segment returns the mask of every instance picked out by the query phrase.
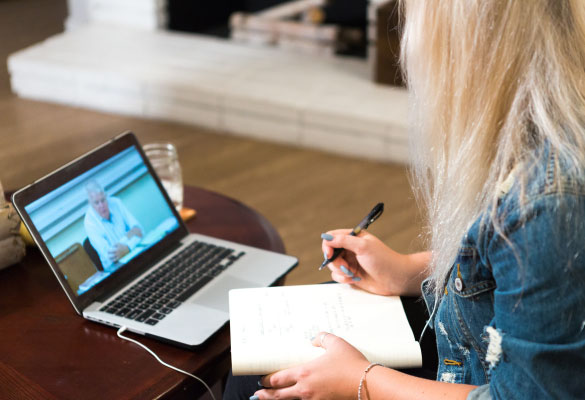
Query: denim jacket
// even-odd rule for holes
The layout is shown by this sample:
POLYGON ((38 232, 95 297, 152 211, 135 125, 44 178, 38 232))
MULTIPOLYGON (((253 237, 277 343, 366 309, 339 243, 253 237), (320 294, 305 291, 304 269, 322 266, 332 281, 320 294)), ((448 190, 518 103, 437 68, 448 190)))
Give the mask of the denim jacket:
POLYGON ((496 213, 500 221, 499 230, 479 218, 467 232, 438 303, 432 294, 423 291, 429 312, 435 311, 429 324, 435 329, 439 359, 437 380, 481 386, 470 393, 469 399, 532 399, 551 398, 562 399, 585 398, 585 183, 569 180, 557 164, 554 151, 545 153, 545 161, 532 169, 528 186, 525 191, 525 203, 520 207, 517 187, 513 184, 510 190, 501 196, 496 213))

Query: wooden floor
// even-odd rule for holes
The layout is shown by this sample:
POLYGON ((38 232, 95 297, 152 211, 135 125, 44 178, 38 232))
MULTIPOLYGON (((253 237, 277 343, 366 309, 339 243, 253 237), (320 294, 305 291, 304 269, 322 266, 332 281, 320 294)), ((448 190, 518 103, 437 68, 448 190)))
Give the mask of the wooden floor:
POLYGON ((418 240, 419 220, 404 166, 386 164, 345 157, 309 150, 243 139, 196 127, 167 122, 124 117, 16 98, 10 91, 5 60, 8 54, 62 30, 66 12, 66 0, 2 0, 0 7, 0 91, 0 178, 6 190, 19 188, 124 130, 133 130, 143 143, 156 140, 168 140, 178 145, 185 183, 216 191, 239 200, 260 212, 270 220, 282 236, 288 253, 299 258, 300 266, 289 275, 287 284, 316 283, 330 279, 326 271, 318 272, 317 267, 322 261, 320 234, 328 229, 354 226, 376 202, 383 201, 387 207, 384 216, 369 229, 397 251, 413 251, 421 248, 418 240))

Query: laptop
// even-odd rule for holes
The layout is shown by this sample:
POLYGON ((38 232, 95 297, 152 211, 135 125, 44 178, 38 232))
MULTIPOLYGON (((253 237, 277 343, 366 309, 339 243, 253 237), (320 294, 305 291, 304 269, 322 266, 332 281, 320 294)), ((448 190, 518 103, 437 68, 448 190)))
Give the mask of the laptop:
POLYGON ((228 294, 230 289, 271 286, 296 266, 299 260, 293 257, 199 234, 189 233, 133 133, 126 132, 13 194, 12 202, 76 311, 86 319, 118 328, 122 326, 133 332, 185 347, 194 347, 202 344, 229 321, 228 294))

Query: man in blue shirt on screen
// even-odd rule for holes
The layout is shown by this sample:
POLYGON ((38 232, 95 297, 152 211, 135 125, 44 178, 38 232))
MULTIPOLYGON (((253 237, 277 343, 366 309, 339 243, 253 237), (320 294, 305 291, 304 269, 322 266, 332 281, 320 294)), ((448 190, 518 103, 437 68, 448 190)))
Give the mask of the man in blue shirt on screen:
POLYGON ((115 263, 137 246, 143 235, 143 229, 136 219, 128 210, 118 198, 107 196, 104 190, 96 180, 90 180, 85 186, 90 207, 86 213, 84 223, 85 229, 91 244, 95 249, 99 256, 105 271, 109 271, 115 269, 115 263))

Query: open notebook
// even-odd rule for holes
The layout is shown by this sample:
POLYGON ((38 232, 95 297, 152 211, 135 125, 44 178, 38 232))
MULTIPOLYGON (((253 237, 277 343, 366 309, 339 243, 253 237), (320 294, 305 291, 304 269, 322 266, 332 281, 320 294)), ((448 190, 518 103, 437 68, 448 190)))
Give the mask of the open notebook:
POLYGON ((321 331, 329 332, 341 337, 357 348, 369 361, 395 368, 416 368, 422 365, 421 351, 407 320, 400 298, 396 296, 378 296, 344 284, 328 284, 230 290, 229 296, 232 364, 233 375, 263 375, 305 363, 325 353, 325 349, 312 346, 311 338, 321 331))

